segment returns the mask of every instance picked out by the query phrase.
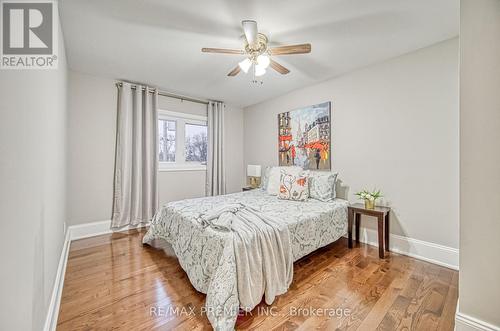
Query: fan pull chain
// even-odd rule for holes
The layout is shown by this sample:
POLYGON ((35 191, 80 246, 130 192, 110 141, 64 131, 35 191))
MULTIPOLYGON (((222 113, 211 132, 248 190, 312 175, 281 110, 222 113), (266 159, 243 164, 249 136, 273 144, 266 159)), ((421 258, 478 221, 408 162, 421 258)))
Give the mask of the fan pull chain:
POLYGON ((255 74, 255 65, 253 65, 253 71, 252 69, 253 77, 252 83, 258 85, 263 85, 263 80, 258 80, 256 75, 255 74))

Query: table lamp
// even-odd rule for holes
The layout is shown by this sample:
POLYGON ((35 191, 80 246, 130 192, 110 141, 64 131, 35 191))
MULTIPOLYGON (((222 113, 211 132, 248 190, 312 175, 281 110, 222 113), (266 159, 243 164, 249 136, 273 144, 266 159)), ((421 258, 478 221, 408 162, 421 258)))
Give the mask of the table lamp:
POLYGON ((258 183, 258 179, 260 179, 261 175, 261 166, 259 165, 247 165, 247 176, 249 179, 250 186, 253 188, 257 188, 259 184, 258 183))

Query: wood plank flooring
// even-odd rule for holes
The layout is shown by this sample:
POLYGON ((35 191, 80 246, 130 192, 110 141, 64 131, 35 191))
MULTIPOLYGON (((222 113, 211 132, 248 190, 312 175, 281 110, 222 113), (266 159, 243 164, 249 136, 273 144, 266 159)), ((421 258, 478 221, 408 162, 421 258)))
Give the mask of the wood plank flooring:
MULTIPOLYGON (((384 260, 378 259, 378 248, 362 244, 350 250, 344 238, 313 253, 294 264, 294 280, 288 292, 280 297, 270 306, 262 303, 251 312, 240 316, 235 327, 239 330, 453 330, 458 291, 458 272, 408 257, 391 253, 384 260)), ((201 312, 206 297, 194 289, 175 258, 169 256, 160 248, 142 246, 141 241, 144 231, 130 231, 75 241, 71 245, 61 303, 57 330, 196 330, 211 330, 207 317, 201 312)))

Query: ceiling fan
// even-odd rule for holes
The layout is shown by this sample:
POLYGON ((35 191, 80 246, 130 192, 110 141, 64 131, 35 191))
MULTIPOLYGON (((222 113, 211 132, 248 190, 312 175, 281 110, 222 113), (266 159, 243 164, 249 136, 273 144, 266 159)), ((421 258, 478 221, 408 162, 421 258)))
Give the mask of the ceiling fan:
POLYGON ((311 44, 304 44, 273 47, 269 47, 268 42, 268 38, 263 34, 258 32, 257 26, 257 22, 253 20, 244 20, 242 23, 244 34, 245 44, 243 49, 202 48, 201 52, 209 53, 213 53, 237 55, 246 55, 247 57, 242 61, 232 70, 227 75, 231 77, 235 76, 242 71, 246 74, 252 69, 255 78, 264 75, 269 66, 279 73, 285 75, 290 72, 288 69, 272 59, 272 56, 296 54, 303 54, 311 52, 311 44))

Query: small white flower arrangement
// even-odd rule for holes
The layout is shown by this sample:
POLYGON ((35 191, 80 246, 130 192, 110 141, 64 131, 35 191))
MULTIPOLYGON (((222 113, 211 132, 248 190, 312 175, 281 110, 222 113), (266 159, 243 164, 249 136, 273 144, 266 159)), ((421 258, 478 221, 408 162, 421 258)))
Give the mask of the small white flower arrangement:
POLYGON ((354 194, 365 201, 365 208, 370 209, 374 209, 375 205, 375 202, 378 198, 383 197, 380 190, 374 190, 371 192, 367 190, 363 190, 354 194))

